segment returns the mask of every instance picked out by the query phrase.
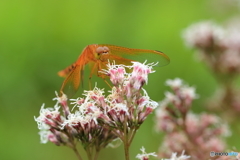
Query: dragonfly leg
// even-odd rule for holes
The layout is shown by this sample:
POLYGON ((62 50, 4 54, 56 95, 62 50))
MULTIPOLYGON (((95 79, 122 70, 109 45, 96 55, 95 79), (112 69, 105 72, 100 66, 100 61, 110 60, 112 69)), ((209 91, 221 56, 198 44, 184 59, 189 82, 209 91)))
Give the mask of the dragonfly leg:
POLYGON ((92 90, 92 85, 91 81, 92 75, 93 75, 96 68, 98 64, 99 63, 95 63, 94 66, 93 66, 89 76, 89 89, 92 90))
POLYGON ((112 90, 112 87, 107 81, 104 77, 103 79, 104 81, 112 90))
POLYGON ((106 79, 106 77, 105 79, 106 75, 102 73, 99 73, 100 70, 101 72, 102 68, 100 63, 98 63, 98 71, 97 73, 98 77, 102 78, 107 85, 111 88, 112 88, 112 87, 106 79))

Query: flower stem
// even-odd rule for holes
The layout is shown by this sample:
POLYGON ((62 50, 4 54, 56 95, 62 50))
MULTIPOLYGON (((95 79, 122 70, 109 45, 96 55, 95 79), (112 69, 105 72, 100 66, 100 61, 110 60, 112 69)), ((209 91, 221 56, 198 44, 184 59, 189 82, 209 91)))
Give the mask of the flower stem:
POLYGON ((75 151, 74 152, 78 158, 78 160, 82 160, 82 159, 76 147, 75 146, 71 148, 75 151))
POLYGON ((73 149, 74 152, 78 158, 78 160, 83 160, 78 151, 76 147, 76 144, 73 137, 69 134, 69 133, 65 128, 65 133, 69 138, 69 140, 70 144, 68 146, 73 149))
POLYGON ((129 137, 128 130, 127 121, 127 117, 125 117, 124 122, 124 134, 123 141, 124 145, 125 157, 126 160, 129 160, 129 145, 130 147, 129 142, 129 137))
POLYGON ((124 145, 125 157, 126 160, 129 160, 129 146, 128 142, 124 142, 124 145))
POLYGON ((97 160, 99 153, 99 151, 96 151, 94 158, 94 160, 97 160))
POLYGON ((132 133, 129 141, 129 145, 131 145, 133 139, 136 133, 137 129, 134 129, 132 133))
POLYGON ((88 160, 93 160, 92 157, 92 153, 89 147, 88 148, 87 146, 86 151, 88 158, 88 160))

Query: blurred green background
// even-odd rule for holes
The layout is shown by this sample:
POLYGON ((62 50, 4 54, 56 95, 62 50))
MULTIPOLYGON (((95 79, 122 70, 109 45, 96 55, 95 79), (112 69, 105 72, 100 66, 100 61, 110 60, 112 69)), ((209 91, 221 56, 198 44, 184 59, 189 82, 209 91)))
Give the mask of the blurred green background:
MULTIPOLYGON (((196 86, 200 98, 194 102, 193 111, 198 112, 204 111, 204 101, 215 92, 217 84, 207 67, 194 59, 193 51, 186 48, 181 37, 182 30, 191 24, 203 20, 214 20, 221 23, 232 16, 236 15, 239 10, 220 5, 217 1, 201 0, 186 0, 182 1, 164 0, 155 0, 151 1, 141 0, 100 0, 72 0, 66 1, 58 0, 0 0, 0 71, 1 75, 0 86, 0 160, 31 159, 39 160, 46 159, 54 159, 63 160, 76 158, 73 152, 68 147, 58 147, 51 143, 41 144, 36 123, 33 117, 38 116, 41 105, 45 103, 47 107, 51 107, 56 103, 51 100, 55 97, 54 91, 58 91, 64 79, 57 76, 57 72, 74 62, 86 45, 97 43, 111 44, 133 48, 151 49, 163 51, 171 58, 171 63, 167 66, 159 68, 157 73, 149 77, 149 84, 145 87, 153 100, 158 101, 163 99, 164 91, 168 88, 164 85, 165 79, 180 77, 190 84, 196 86)), ((134 139, 130 154, 133 160, 141 147, 145 145, 147 153, 157 151, 163 135, 155 132, 154 127, 153 115, 151 115, 142 126, 134 139)), ((100 154, 100 159, 108 160, 112 159, 123 160, 123 146, 115 149, 104 149, 100 154)), ((240 148, 239 143, 233 138, 238 136, 233 132, 233 136, 228 139, 229 145, 240 148)))

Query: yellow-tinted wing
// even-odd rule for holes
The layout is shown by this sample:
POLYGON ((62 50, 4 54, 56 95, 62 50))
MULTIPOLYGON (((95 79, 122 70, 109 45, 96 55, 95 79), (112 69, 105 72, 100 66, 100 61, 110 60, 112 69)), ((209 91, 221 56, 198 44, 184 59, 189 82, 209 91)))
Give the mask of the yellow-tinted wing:
POLYGON ((153 63, 151 62, 158 63, 158 66, 164 66, 168 64, 169 64, 170 60, 168 56, 161 52, 160 51, 143 49, 135 49, 118 46, 105 44, 99 44, 98 46, 104 47, 102 46, 104 46, 108 47, 110 52, 107 54, 102 56, 105 56, 105 59, 109 59, 110 61, 115 60, 117 63, 118 65, 118 62, 124 64, 124 62, 128 64, 129 64, 130 61, 138 61, 143 63, 144 62, 147 60, 148 63, 153 63))
POLYGON ((70 72, 64 81, 61 87, 60 92, 62 92, 68 96, 71 97, 76 93, 80 85, 81 82, 83 86, 83 72, 84 66, 82 65, 75 65, 75 66, 70 72))

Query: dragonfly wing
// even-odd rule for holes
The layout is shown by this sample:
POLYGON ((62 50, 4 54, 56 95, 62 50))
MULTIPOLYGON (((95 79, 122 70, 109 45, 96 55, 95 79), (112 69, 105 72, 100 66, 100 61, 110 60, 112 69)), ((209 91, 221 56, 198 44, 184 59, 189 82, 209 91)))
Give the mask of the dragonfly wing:
POLYGON ((66 78, 70 73, 74 68, 75 70, 76 65, 74 62, 73 64, 58 72, 58 74, 61 78, 62 77, 66 78))
POLYGON ((131 61, 138 61, 143 63, 144 62, 147 60, 148 63, 152 63, 153 62, 158 63, 158 66, 164 66, 168 64, 169 64, 170 60, 168 56, 161 52, 160 51, 143 49, 134 49, 123 47, 113 45, 103 44, 98 45, 101 46, 105 46, 109 48, 109 59, 119 57, 119 61, 126 61, 127 63, 127 59, 131 61), (120 59, 121 58, 123 59, 120 59))
POLYGON ((70 72, 66 78, 63 83, 60 91, 69 96, 70 97, 72 97, 77 91, 80 85, 81 82, 83 86, 83 74, 84 66, 82 65, 76 65, 70 72))
MULTIPOLYGON (((109 62, 108 61, 111 63, 120 64, 129 65, 133 64, 130 62, 135 61, 136 61, 136 60, 125 58, 124 57, 113 54, 108 54, 110 55, 102 55, 103 59, 107 60, 104 62, 106 63, 101 65, 103 66, 107 66, 105 65, 109 62)), ((105 69, 105 67, 100 68, 103 69, 105 69)))

